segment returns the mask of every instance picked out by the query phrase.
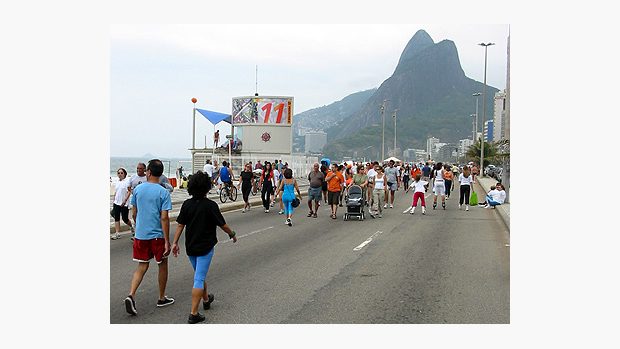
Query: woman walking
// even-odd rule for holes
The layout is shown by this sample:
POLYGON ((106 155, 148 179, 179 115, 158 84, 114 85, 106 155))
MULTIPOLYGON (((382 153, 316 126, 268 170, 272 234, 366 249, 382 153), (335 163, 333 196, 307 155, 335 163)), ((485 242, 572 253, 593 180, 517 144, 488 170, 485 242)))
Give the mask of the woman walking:
POLYGON ((127 224, 132 232, 135 230, 129 218, 129 211, 127 203, 130 195, 129 189, 130 181, 127 177, 127 171, 123 168, 119 168, 117 171, 117 175, 120 179, 116 185, 115 195, 113 203, 112 215, 115 223, 115 234, 111 235, 111 239, 115 240, 120 238, 120 222, 121 216, 124 223, 127 224))
POLYGON ((270 162, 266 161, 263 167, 263 170, 260 179, 259 186, 261 186, 261 198, 265 213, 269 213, 270 202, 270 198, 275 186, 275 182, 274 173, 270 162))
POLYGON ((292 226, 293 207, 292 202, 296 199, 294 191, 297 191, 298 196, 301 202, 301 194, 297 182, 293 177, 291 168, 286 168, 283 175, 284 177, 279 183, 278 189, 276 190, 275 195, 277 197, 279 193, 282 193, 281 197, 281 201, 284 207, 284 212, 287 217, 285 223, 285 225, 292 226))
POLYGON ((463 172, 459 176, 460 192, 459 207, 459 211, 465 201, 466 211, 470 210, 469 209, 469 199, 471 190, 471 186, 474 182, 468 165, 463 167, 463 172))
POLYGON ((402 172, 402 178, 403 186, 405 189, 406 191, 409 186, 410 170, 411 172, 411 170, 408 163, 404 166, 404 168, 402 172))
POLYGON ((214 295, 207 292, 207 285, 206 278, 214 252, 214 247, 217 243, 216 230, 217 225, 226 232, 233 243, 237 241, 236 234, 226 223, 217 204, 213 201, 207 198, 207 194, 211 188, 211 179, 205 172, 199 171, 191 177, 188 186, 188 192, 192 197, 184 201, 176 221, 178 223, 171 249, 174 257, 178 257, 180 249, 178 243, 184 228, 186 232, 185 245, 188 257, 194 271, 193 284, 191 295, 191 309, 188 319, 188 323, 193 324, 204 321, 206 317, 198 312, 199 303, 202 298, 203 309, 208 310, 214 299, 214 295))
POLYGON ((250 210, 251 206, 249 202, 249 196, 251 189, 254 185, 254 173, 253 175, 251 164, 245 164, 244 170, 240 174, 241 179, 238 188, 238 190, 240 186, 244 202, 244 206, 242 212, 243 213, 250 210))
POLYGON ((380 218, 382 218, 382 212, 383 202, 387 194, 387 187, 384 173, 383 172, 383 167, 378 164, 375 168, 376 174, 374 178, 373 187, 373 204, 370 215, 374 219, 376 214, 380 218))
POLYGON ((449 199, 450 194, 453 188, 453 178, 454 176, 449 165, 447 163, 444 167, 444 172, 443 172, 445 188, 445 195, 446 199, 449 199))

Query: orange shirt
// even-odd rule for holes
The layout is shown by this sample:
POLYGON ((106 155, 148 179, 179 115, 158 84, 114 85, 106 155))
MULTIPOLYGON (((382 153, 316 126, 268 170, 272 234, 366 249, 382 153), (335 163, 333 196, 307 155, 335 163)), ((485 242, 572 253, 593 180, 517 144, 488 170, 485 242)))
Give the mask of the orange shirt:
POLYGON ((453 178, 453 174, 452 172, 448 170, 444 170, 444 171, 443 175, 444 179, 448 180, 452 180, 453 178))
MULTIPOLYGON (((341 184, 345 182, 344 178, 340 172, 336 171, 335 176, 328 181, 328 191, 333 192, 340 192, 341 190, 341 184)), ((329 171, 328 170, 326 177, 326 178, 333 174, 335 172, 329 171)))
POLYGON ((417 174, 421 174, 421 170, 418 168, 416 168, 411 170, 411 175, 412 179, 416 179, 415 178, 417 174))

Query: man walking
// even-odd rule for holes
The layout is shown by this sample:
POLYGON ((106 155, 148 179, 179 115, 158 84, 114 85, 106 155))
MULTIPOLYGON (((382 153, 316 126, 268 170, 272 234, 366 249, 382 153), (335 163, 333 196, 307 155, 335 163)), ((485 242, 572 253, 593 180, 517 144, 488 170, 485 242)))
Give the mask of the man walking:
POLYGON ((125 301, 126 311, 132 315, 137 315, 135 296, 137 290, 149 266, 150 259, 154 258, 159 268, 158 278, 159 296, 156 307, 163 307, 174 303, 174 299, 165 296, 165 292, 168 276, 168 267, 167 258, 170 252, 169 232, 170 226, 168 213, 172 208, 170 193, 160 185, 160 177, 163 173, 164 167, 162 162, 156 158, 149 161, 146 171, 147 182, 143 183, 135 188, 131 201, 133 208, 132 214, 136 225, 136 234, 133 244, 133 260, 139 263, 133 274, 129 294, 125 301))
POLYGON ((343 176, 338 170, 338 166, 336 163, 332 163, 332 170, 327 173, 326 180, 328 184, 328 203, 331 207, 331 219, 337 219, 337 210, 339 202, 339 196, 342 190, 343 185, 345 181, 343 176))
POLYGON ((308 217, 317 218, 318 209, 321 198, 322 187, 325 180, 325 176, 320 170, 319 163, 314 163, 312 171, 308 175, 308 180, 310 185, 308 191, 308 204, 309 210, 308 217), (314 212, 312 206, 312 201, 314 201, 314 212))

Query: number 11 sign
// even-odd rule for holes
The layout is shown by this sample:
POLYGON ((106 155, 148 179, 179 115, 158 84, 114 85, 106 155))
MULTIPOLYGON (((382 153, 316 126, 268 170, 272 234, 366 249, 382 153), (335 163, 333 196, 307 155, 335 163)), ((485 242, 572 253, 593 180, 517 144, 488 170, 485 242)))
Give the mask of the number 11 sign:
POLYGON ((233 124, 261 124, 284 125, 291 125, 292 121, 292 107, 293 97, 239 97, 233 99, 233 109, 232 116, 233 124))

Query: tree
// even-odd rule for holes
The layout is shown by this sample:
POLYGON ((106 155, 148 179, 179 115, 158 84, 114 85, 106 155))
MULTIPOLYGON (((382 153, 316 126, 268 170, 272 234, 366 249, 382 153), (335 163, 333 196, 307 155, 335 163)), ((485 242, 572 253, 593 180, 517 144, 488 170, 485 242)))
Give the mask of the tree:
MULTIPOLYGON (((484 158, 483 167, 486 167, 490 164, 499 162, 501 157, 504 156, 504 153, 500 153, 498 148, 499 142, 487 143, 489 142, 484 142, 484 158)), ((475 143, 469 147, 466 153, 466 157, 471 161, 477 164, 481 163, 480 162, 480 158, 481 140, 475 143)))

